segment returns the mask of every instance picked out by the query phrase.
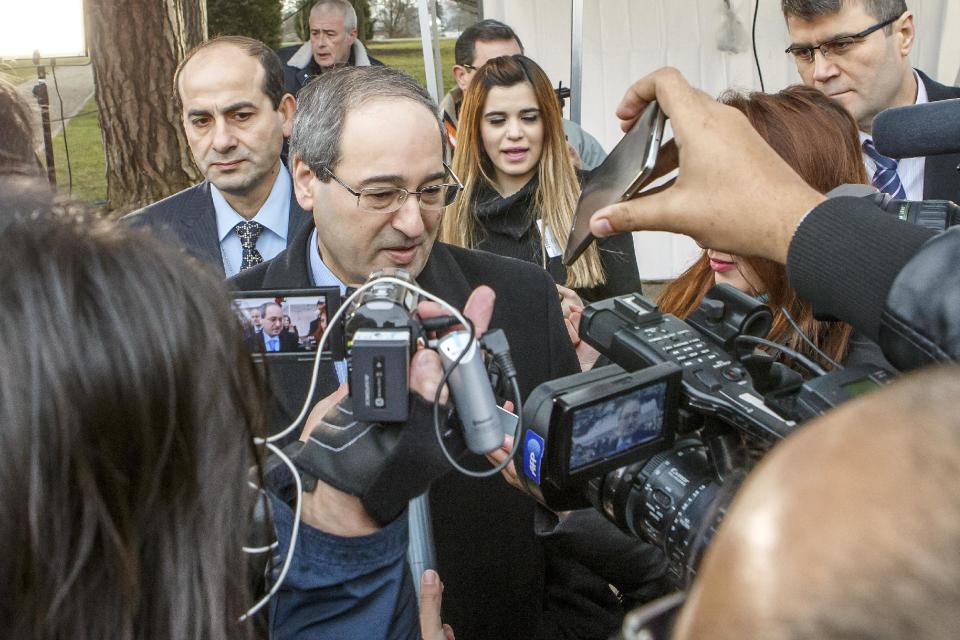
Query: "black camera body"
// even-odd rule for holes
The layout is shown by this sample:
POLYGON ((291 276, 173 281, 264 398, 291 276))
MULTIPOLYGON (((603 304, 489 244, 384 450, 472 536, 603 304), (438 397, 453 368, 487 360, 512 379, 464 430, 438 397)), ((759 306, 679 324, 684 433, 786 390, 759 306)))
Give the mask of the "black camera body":
POLYGON ((402 285, 387 281, 373 282, 386 275, 414 284, 407 271, 391 269, 372 273, 368 281, 374 283, 356 299, 347 310, 344 324, 349 366, 349 385, 355 420, 367 422, 402 422, 407 420, 409 413, 409 364, 418 343, 425 339, 425 332, 416 314, 418 296, 402 285))
POLYGON ((601 301, 584 309, 579 335, 617 365, 545 383, 533 391, 526 405, 520 475, 528 492, 549 509, 561 511, 590 504, 620 528, 663 549, 675 584, 683 585, 693 578, 699 559, 724 515, 727 503, 755 461, 804 422, 853 397, 892 381, 893 374, 881 368, 862 367, 839 370, 807 380, 769 356, 744 347, 742 337, 765 338, 773 317, 767 306, 728 285, 719 285, 708 291, 698 310, 685 321, 659 311, 637 293, 601 301), (644 436, 633 439, 636 446, 596 451, 587 465, 575 466, 576 419, 589 405, 621 405, 631 393, 641 395, 650 407, 661 384, 663 417, 637 421, 644 436), (642 425, 659 425, 644 431, 642 425))
POLYGON ((886 193, 879 192, 870 196, 874 203, 888 213, 896 216, 901 220, 939 232, 944 231, 960 222, 960 207, 951 201, 943 200, 925 200, 915 201, 894 199, 886 193))
POLYGON ((681 368, 672 362, 658 365, 630 373, 614 364, 540 384, 530 395, 524 405, 524 423, 529 426, 522 435, 518 477, 528 492, 556 512, 592 506, 586 491, 589 481, 626 464, 670 448, 675 440, 680 388, 681 368), (619 425, 608 418, 624 406, 630 409, 635 402, 648 409, 627 438, 619 438, 619 425))

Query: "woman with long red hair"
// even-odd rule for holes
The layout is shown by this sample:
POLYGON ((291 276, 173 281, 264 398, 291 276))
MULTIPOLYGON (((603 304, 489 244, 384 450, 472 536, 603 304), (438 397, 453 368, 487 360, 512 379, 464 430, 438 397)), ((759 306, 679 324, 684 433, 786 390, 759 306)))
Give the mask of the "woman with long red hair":
MULTIPOLYGON (((800 299, 789 285, 784 266, 766 259, 732 255, 706 249, 697 261, 663 290, 657 301, 660 310, 684 318, 695 310, 708 290, 716 284, 727 283, 766 302, 774 312, 773 324, 767 338, 801 353, 824 365, 829 363, 810 346, 790 324, 783 309, 787 310, 805 336, 832 360, 849 364, 882 364, 886 362, 876 345, 853 335, 853 328, 846 323, 815 320, 811 305, 800 299)), ((808 184, 824 194, 842 184, 868 183, 855 122, 841 106, 817 90, 802 86, 793 86, 775 94, 754 93, 748 94, 728 93, 721 97, 721 101, 740 110, 765 140, 808 184)))

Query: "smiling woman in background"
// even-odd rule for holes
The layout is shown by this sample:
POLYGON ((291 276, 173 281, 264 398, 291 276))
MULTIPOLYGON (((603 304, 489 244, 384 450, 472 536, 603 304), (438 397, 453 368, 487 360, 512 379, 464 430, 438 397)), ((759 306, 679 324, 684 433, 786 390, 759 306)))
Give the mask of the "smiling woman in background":
POLYGON ((560 261, 580 193, 579 178, 568 153, 558 100, 545 73, 535 62, 522 55, 493 58, 478 70, 464 98, 453 168, 464 184, 464 194, 444 213, 439 238, 446 243, 483 250, 543 265, 558 284, 566 316, 573 305, 641 290, 631 234, 610 237, 589 248, 568 270, 560 261))

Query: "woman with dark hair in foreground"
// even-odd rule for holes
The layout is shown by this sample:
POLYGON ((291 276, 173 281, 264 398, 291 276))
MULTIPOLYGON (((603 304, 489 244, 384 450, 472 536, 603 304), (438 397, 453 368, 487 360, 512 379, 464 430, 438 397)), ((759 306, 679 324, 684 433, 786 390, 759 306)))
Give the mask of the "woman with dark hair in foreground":
MULTIPOLYGON (((0 327, 0 525, 0 613, 6 638, 94 640, 253 638, 254 626, 240 617, 260 598, 251 587, 246 554, 255 494, 247 484, 259 456, 252 440, 263 428, 261 380, 241 338, 239 322, 221 284, 181 254, 138 232, 111 227, 69 206, 53 204, 49 192, 0 177, 0 293, 7 309, 0 327)), ((272 638, 418 638, 416 607, 406 557, 406 517, 361 531, 349 525, 360 504, 337 508, 352 498, 318 481, 316 490, 303 493, 303 510, 293 562, 280 591, 268 607, 272 638)), ((272 491, 294 483, 282 467, 283 485, 269 484, 278 562, 286 558, 295 512, 272 491)))

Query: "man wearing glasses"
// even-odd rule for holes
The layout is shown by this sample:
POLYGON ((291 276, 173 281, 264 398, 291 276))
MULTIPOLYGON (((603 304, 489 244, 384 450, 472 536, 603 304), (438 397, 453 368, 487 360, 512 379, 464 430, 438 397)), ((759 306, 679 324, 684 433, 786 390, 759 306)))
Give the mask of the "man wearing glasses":
MULTIPOLYGON (((344 67, 319 76, 301 90, 290 143, 290 165, 296 197, 303 208, 313 212, 314 225, 299 231, 282 254, 233 278, 229 284, 241 290, 335 286, 361 285, 372 272, 388 267, 405 269, 423 288, 462 309, 474 288, 487 284, 497 294, 490 325, 506 331, 524 398, 540 382, 580 371, 577 358, 565 330, 553 281, 536 265, 435 242, 444 206, 453 203, 462 185, 444 162, 445 137, 434 102, 412 78, 388 67, 344 67)), ((618 625, 620 609, 607 584, 570 559, 549 553, 534 535, 534 504, 497 477, 483 482, 450 472, 431 485, 430 494, 438 567, 444 581, 444 617, 465 638, 579 637, 573 629, 590 629, 590 637, 608 637, 618 625), (566 603, 558 613, 551 604, 559 599, 566 603)), ((320 385, 324 396, 339 382, 329 368, 320 385)), ((286 407, 299 409, 304 397, 279 398, 286 407)), ((283 384, 274 387, 289 395, 294 386, 283 384)), ((421 370, 413 363, 410 385, 421 370)), ((482 458, 465 462, 482 469, 482 458)))
POLYGON ((793 56, 804 84, 817 88, 840 102, 855 119, 860 129, 865 164, 875 186, 895 198, 915 200, 926 199, 943 199, 960 201, 960 180, 955 169, 960 161, 960 154, 900 159, 885 158, 876 150, 871 135, 873 119, 882 111, 890 108, 960 97, 960 89, 939 84, 911 66, 908 58, 916 33, 913 16, 903 0, 782 0, 781 5, 786 20, 791 42, 786 51, 793 56))

